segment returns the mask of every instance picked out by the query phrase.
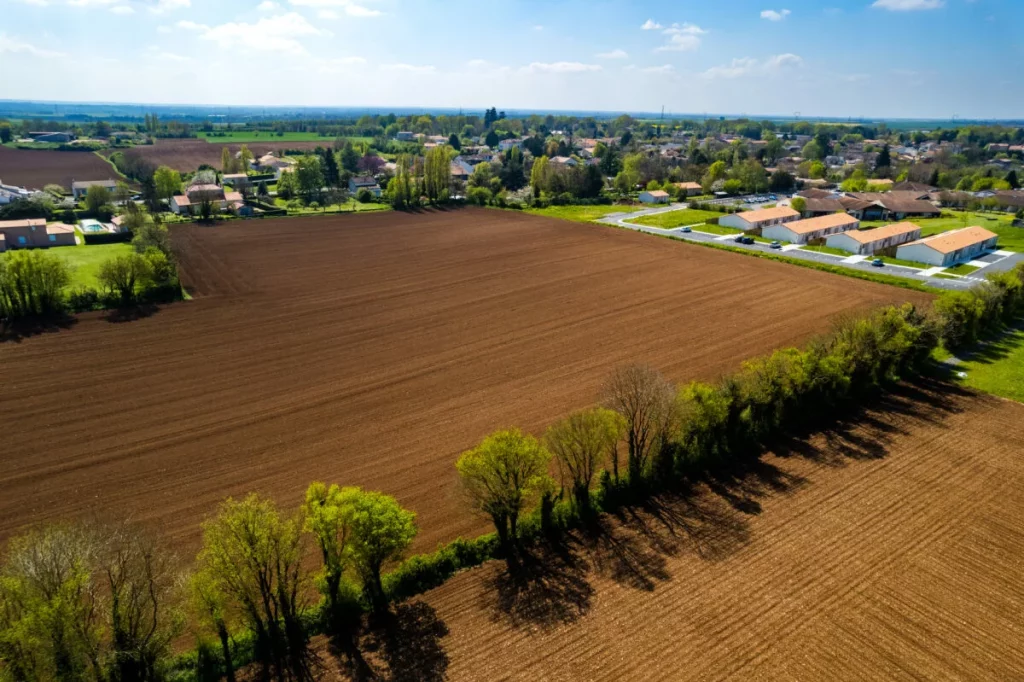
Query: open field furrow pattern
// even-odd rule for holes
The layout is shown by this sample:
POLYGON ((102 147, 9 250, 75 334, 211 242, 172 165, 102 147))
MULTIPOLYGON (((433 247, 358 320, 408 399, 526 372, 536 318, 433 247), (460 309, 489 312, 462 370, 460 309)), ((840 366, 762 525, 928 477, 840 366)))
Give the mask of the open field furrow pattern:
POLYGON ((4 183, 40 190, 50 183, 60 185, 70 192, 73 181, 118 179, 118 173, 109 162, 91 152, 19 149, 0 145, 0 178, 4 183))
POLYGON ((559 578, 569 589, 536 590, 532 612, 519 611, 501 596, 506 574, 498 562, 461 575, 424 597, 451 633, 441 641, 449 658, 448 679, 671 680, 1018 679, 1024 669, 1024 587, 1019 580, 1024 548, 1020 519, 1024 512, 1024 406, 928 383, 903 388, 862 414, 849 415, 823 434, 779 445, 742 479, 714 479, 685 502, 668 502, 652 516, 643 510, 612 523, 608 533, 618 538, 612 553, 602 552, 601 541, 580 539, 570 544, 571 566, 559 578), (697 532, 688 505, 718 534, 697 532), (615 570, 628 561, 646 580, 615 570))
POLYGON ((401 214, 250 221, 210 228, 182 226, 172 232, 184 283, 196 300, 164 308, 147 318, 114 324, 99 314, 85 315, 71 329, 0 345, 4 386, 0 408, 8 419, 0 461, 0 538, 31 522, 79 514, 126 515, 154 524, 177 546, 189 552, 198 543, 199 521, 225 497, 259 490, 289 505, 297 503, 309 481, 320 479, 384 490, 418 513, 421 531, 415 549, 486 530, 486 522, 468 513, 457 491, 453 464, 459 453, 492 430, 512 424, 537 432, 562 414, 593 403, 611 368, 624 362, 650 362, 676 381, 716 378, 748 358, 825 332, 833 320, 883 303, 927 299, 925 295, 611 229, 498 211, 468 210, 401 214))

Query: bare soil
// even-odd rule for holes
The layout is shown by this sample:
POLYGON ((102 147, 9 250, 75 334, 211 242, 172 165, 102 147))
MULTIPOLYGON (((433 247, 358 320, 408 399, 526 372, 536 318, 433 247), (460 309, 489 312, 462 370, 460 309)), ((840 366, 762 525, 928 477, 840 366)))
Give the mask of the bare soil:
MULTIPOLYGON (((1016 680, 1024 670, 1024 586, 1020 579, 1024 555, 1024 405, 930 383, 904 387, 867 411, 851 415, 822 434, 781 444, 744 474, 712 477, 685 497, 663 499, 608 520, 596 534, 573 538, 566 546, 537 554, 530 569, 513 579, 498 561, 460 575, 422 598, 398 606, 392 620, 364 639, 355 662, 387 679, 452 680, 1016 680)), ((322 650, 335 679, 350 679, 357 666, 322 650)))
POLYGON ((650 362, 675 381, 715 378, 751 356, 807 340, 839 316, 887 302, 928 299, 919 293, 608 228, 498 211, 470 210, 238 222, 214 228, 178 225, 173 233, 184 283, 196 298, 135 319, 97 313, 83 316, 69 328, 0 345, 0 411, 7 425, 0 454, 0 539, 32 522, 82 516, 129 516, 151 524, 186 554, 198 545, 199 523, 223 498, 258 491, 297 505, 308 483, 317 479, 384 490, 418 513, 418 551, 487 529, 485 521, 468 513, 458 493, 453 464, 459 453, 496 428, 513 425, 537 432, 564 413, 595 402, 601 384, 616 364, 650 362))
POLYGON ((47 184, 58 184, 69 190, 73 181, 119 179, 119 175, 109 163, 92 152, 18 149, 0 146, 0 178, 4 183, 40 190, 47 184))
MULTIPOLYGON (((151 162, 156 166, 165 165, 181 172, 193 172, 204 164, 220 169, 222 160, 222 150, 226 145, 233 155, 241 149, 241 143, 211 143, 204 139, 157 139, 153 145, 138 146, 124 152, 126 156, 138 156, 151 162)), ((267 142, 245 143, 257 159, 269 152, 280 152, 284 150, 312 150, 318 147, 330 148, 333 144, 333 139, 325 138, 321 141, 267 142)))

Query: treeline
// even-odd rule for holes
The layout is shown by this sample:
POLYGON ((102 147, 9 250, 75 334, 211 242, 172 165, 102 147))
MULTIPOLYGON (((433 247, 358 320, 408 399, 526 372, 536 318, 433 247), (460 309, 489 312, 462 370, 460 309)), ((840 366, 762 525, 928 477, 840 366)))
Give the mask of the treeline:
POLYGON ((550 427, 540 438, 512 429, 495 432, 458 458, 455 471, 471 505, 493 522, 495 532, 470 541, 459 539, 430 554, 410 557, 388 574, 382 569, 399 561, 416 535, 415 514, 382 493, 315 482, 297 509, 285 510, 257 495, 227 500, 203 526, 202 548, 188 573, 143 533, 130 526, 57 525, 31 531, 11 541, 0 565, 0 680, 236 680, 241 666, 254 665, 257 678, 265 680, 314 680, 321 668, 308 643, 314 634, 328 634, 340 648, 351 647, 364 614, 385 612, 390 604, 438 586, 459 570, 499 557, 517 572, 525 549, 542 539, 555 540, 572 528, 587 533, 595 516, 665 490, 681 490, 711 470, 759 457, 764 443, 795 428, 813 428, 897 381, 921 372, 939 343, 954 348, 1024 314, 1024 265, 994 277, 971 292, 944 295, 928 310, 895 305, 838 325, 830 336, 744 363, 738 372, 713 383, 695 381, 677 388, 649 366, 631 365, 617 369, 602 386, 599 407, 574 412, 550 427), (197 644, 195 651, 173 658, 169 646, 189 622, 197 644), (316 604, 309 598, 311 585, 321 594, 316 604))

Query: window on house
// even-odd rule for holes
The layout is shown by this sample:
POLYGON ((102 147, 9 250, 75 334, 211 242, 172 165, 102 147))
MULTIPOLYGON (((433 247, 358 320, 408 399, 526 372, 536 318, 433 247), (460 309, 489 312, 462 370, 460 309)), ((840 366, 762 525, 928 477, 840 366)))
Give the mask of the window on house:
POLYGON ((19 235, 18 240, 19 245, 23 245, 26 244, 26 239, 24 236, 20 236, 19 235))
POLYGON ((52 242, 56 242, 56 235, 49 235, 49 241, 52 242))

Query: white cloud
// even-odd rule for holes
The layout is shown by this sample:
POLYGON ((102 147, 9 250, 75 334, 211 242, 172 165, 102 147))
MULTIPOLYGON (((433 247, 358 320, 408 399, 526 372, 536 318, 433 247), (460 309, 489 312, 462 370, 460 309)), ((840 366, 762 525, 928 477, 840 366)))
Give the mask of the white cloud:
POLYGON ((150 8, 151 12, 156 13, 163 13, 170 12, 181 9, 185 9, 191 7, 191 0, 157 0, 156 5, 150 8))
POLYGON ((157 27, 157 32, 161 34, 168 35, 173 33, 175 31, 169 26, 162 25, 157 27))
POLYGON ((767 74, 776 73, 786 68, 801 66, 804 60, 799 56, 791 53, 786 53, 779 55, 775 55, 763 61, 747 57, 733 59, 730 64, 713 67, 702 73, 701 76, 706 79, 734 79, 753 74, 767 74))
POLYGON ((353 66, 365 64, 367 60, 359 56, 349 56, 349 57, 315 60, 314 64, 318 69, 320 73, 327 74, 336 74, 351 73, 353 66))
POLYGON ((340 15, 336 11, 329 9, 322 9, 317 12, 317 16, 322 19, 329 20, 336 20, 340 19, 340 15))
POLYGON ((641 27, 642 30, 657 30, 662 28, 662 25, 656 22, 649 18, 641 27))
POLYGON ((539 25, 535 25, 531 28, 536 31, 540 31, 544 30, 544 27, 545 26, 537 24, 539 25))
POLYGON ((628 53, 621 49, 615 49, 608 52, 599 53, 595 56, 602 59, 624 59, 628 58, 628 53))
POLYGON ((131 15, 135 13, 135 10, 131 6, 125 5, 116 5, 118 6, 111 7, 109 11, 114 14, 121 15, 131 15))
POLYGON ((681 24, 675 23, 661 32, 669 37, 668 42, 660 47, 656 48, 656 51, 693 51, 699 48, 701 44, 701 40, 700 36, 706 34, 706 30, 695 24, 685 23, 681 24))
POLYGON ((674 67, 669 64, 659 66, 645 67, 638 70, 644 73, 651 73, 666 74, 674 72, 674 67))
POLYGON ((760 14, 760 18, 776 22, 782 20, 791 14, 790 9, 783 9, 778 11, 769 9, 767 10, 763 10, 760 14))
POLYGON ((871 7, 881 8, 892 11, 901 11, 930 10, 939 8, 944 5, 944 0, 875 0, 871 7))
POLYGON ((435 67, 431 65, 416 65, 405 63, 393 63, 379 66, 382 70, 395 71, 423 74, 432 73, 435 71, 435 67))
POLYGON ((23 41, 17 38, 0 33, 0 54, 5 53, 22 53, 41 58, 54 58, 65 57, 66 54, 58 51, 50 50, 38 47, 34 44, 23 41))
POLYGON ((275 11, 280 9, 280 5, 272 0, 265 0, 257 6, 257 10, 261 12, 270 12, 275 11))
POLYGON ((373 17, 380 16, 382 12, 357 3, 353 0, 288 0, 292 6, 306 7, 323 10, 342 9, 347 15, 357 17, 373 17))
POLYGON ((182 29, 195 31, 200 34, 200 38, 214 43, 224 49, 243 48, 261 52, 275 52, 302 55, 308 54, 306 49, 298 39, 317 36, 329 36, 330 32, 319 29, 311 24, 301 15, 294 12, 281 15, 261 18, 256 23, 232 22, 212 27, 190 21, 179 21, 177 26, 182 29))
POLYGON ((533 62, 523 69, 533 73, 573 73, 599 71, 603 68, 599 65, 576 62, 567 62, 564 61, 549 63, 533 62))

